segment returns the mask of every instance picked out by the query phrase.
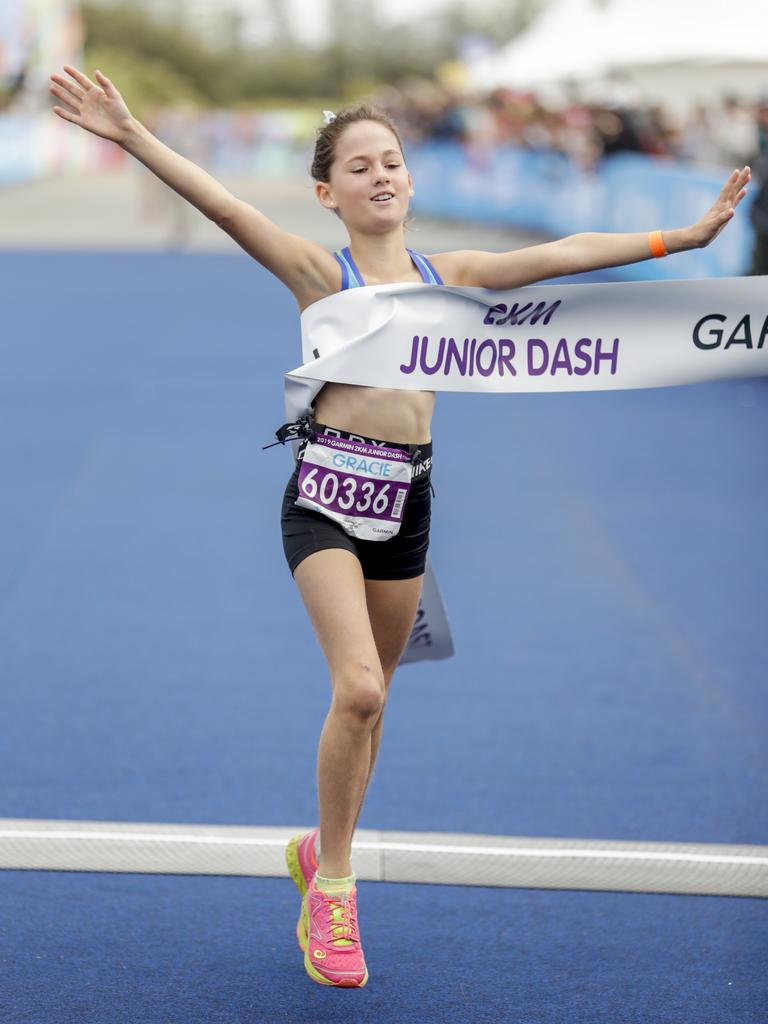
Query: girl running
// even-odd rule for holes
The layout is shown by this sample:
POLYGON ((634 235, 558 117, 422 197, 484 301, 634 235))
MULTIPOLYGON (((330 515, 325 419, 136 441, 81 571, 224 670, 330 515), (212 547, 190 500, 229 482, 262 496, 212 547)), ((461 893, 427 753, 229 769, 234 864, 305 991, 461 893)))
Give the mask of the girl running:
MULTIPOLYGON (((384 710, 392 678, 411 632, 421 593, 430 529, 433 393, 325 383, 315 401, 311 417, 303 424, 296 468, 287 485, 281 508, 285 555, 328 663, 332 689, 330 708, 320 736, 317 770, 320 827, 292 839, 286 851, 287 866, 303 897, 297 932, 307 974, 321 985, 363 987, 368 978, 357 919, 357 893, 351 859, 352 838, 380 745, 384 710), (398 532, 384 540, 354 538, 334 519, 296 503, 303 455, 317 436, 352 440, 382 448, 399 473, 407 463, 412 479, 398 532)), ((709 244, 732 217, 751 175, 748 167, 732 172, 713 207, 691 227, 651 233, 584 233, 506 253, 460 250, 426 257, 405 247, 404 223, 414 191, 397 128, 382 111, 364 104, 327 117, 317 136, 312 170, 318 202, 343 219, 351 244, 334 254, 277 226, 249 204, 235 197, 209 174, 159 141, 132 115, 112 82, 97 69, 94 81, 72 66, 64 65, 65 75, 52 74, 50 90, 63 104, 52 108, 59 117, 120 145, 223 230, 290 289, 300 310, 345 288, 403 282, 473 286, 502 291, 551 278, 640 261, 709 244)))

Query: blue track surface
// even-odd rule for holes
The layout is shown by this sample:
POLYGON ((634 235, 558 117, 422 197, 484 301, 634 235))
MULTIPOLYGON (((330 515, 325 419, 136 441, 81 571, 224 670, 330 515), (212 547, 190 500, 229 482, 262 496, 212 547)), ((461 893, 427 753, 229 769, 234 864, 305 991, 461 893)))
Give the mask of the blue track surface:
MULTIPOLYGON (((0 384, 0 643, 5 711, 0 761, 4 817, 280 825, 316 821, 315 752, 330 693, 325 663, 281 551, 278 507, 292 466, 287 449, 260 450, 283 420, 282 373, 300 362, 298 319, 292 297, 252 260, 231 256, 3 253, 0 274, 6 288, 0 384)), ((394 679, 380 753, 360 827, 590 838, 748 843, 768 843, 765 793, 768 659, 765 638, 768 380, 658 390, 575 395, 439 396, 433 428, 435 453, 432 556, 448 606, 458 654, 448 662, 405 667, 394 679)), ((744 899, 360 884, 360 919, 372 980, 360 992, 327 992, 307 979, 293 932, 299 902, 290 880, 3 872, 0 947, 9 1022, 318 1020, 570 1022, 762 1022, 767 1001, 766 903, 744 899)))

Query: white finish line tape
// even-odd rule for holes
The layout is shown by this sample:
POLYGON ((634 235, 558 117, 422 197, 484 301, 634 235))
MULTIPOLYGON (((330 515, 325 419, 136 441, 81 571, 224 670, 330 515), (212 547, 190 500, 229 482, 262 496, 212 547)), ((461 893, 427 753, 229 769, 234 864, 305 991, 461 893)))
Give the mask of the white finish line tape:
MULTIPOLYGON (((333 382, 377 388, 439 392, 509 393, 562 392, 651 388, 768 374, 768 276, 696 280, 537 285, 499 293, 481 288, 407 283, 360 287, 329 295, 306 308, 301 315, 303 364, 285 375, 285 408, 289 423, 305 415, 325 383, 333 382)), ((424 588, 414 628, 400 663, 450 658, 454 650, 449 621, 429 556, 424 588)))
MULTIPOLYGON (((768 847, 565 839, 542 839, 456 834, 358 831, 351 850, 359 880, 535 888, 580 889, 599 891, 656 892, 768 897, 768 847)), ((0 868, 20 870, 56 870, 287 877, 284 855, 287 839, 307 828, 289 828, 82 822, 0 819, 0 868)))

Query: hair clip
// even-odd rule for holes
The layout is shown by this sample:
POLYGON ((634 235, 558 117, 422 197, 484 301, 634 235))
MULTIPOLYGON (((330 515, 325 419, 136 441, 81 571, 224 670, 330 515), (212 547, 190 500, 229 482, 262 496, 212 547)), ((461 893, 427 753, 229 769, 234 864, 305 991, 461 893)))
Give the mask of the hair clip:
POLYGON ((325 119, 325 123, 326 125, 330 123, 335 120, 336 116, 334 112, 329 110, 323 110, 323 114, 325 119))

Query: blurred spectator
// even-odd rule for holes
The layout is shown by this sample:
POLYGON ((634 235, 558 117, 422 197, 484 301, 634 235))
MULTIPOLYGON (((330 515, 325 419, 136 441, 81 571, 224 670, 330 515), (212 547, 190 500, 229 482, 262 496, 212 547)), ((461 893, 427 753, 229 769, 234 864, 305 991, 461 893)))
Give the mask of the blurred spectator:
POLYGON ((758 149, 756 115, 757 111, 731 97, 726 97, 720 108, 714 108, 712 116, 712 127, 714 139, 722 163, 727 166, 739 167, 752 160, 758 149))
POLYGON ((714 121, 714 111, 704 105, 698 105, 692 112, 681 133, 678 150, 681 158, 689 162, 699 162, 705 164, 718 164, 722 159, 715 136, 714 121))
POLYGON ((768 94, 757 103, 757 123, 759 152, 753 163, 753 172, 759 188, 750 211, 750 217, 755 233, 753 253, 750 275, 768 275, 768 94))
MULTIPOLYGON (((146 127, 159 139, 177 152, 201 165, 209 164, 207 117, 199 113, 193 105, 183 104, 172 109, 158 108, 146 119, 146 127)), ((138 164, 141 187, 141 216, 143 220, 165 222, 168 229, 166 244, 169 249, 185 249, 189 243, 192 220, 191 206, 176 192, 166 187, 161 179, 138 164)))

